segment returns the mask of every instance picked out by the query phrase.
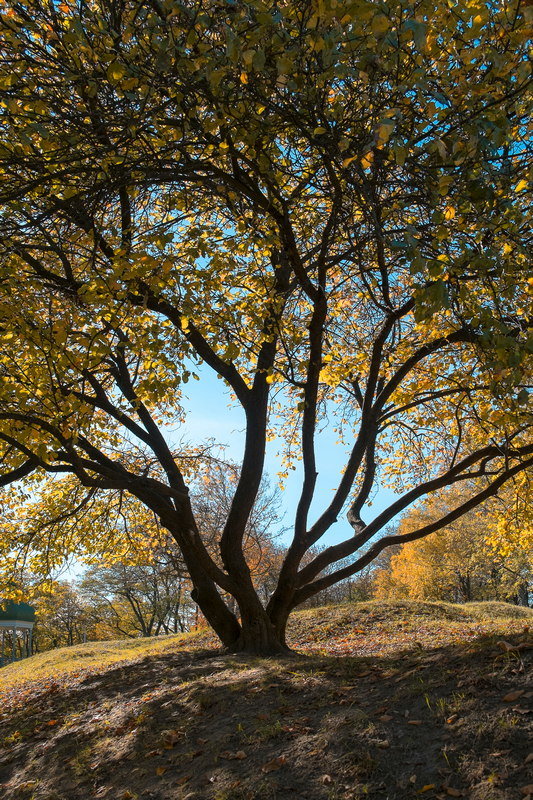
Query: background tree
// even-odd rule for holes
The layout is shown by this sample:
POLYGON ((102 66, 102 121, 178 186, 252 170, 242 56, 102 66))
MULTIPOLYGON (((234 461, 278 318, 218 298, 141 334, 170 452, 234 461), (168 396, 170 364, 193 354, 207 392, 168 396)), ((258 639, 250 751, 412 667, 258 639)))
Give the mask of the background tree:
MULTIPOLYGON (((191 582, 179 548, 155 516, 134 498, 121 492, 88 491, 68 478, 53 480, 37 498, 19 492, 4 512, 5 548, 3 552, 11 566, 10 584, 18 587, 24 597, 36 598, 46 617, 55 621, 57 605, 66 618, 68 600, 73 606, 72 621, 80 628, 81 606, 86 605, 103 622, 98 628, 100 637, 170 634, 189 629, 198 617, 196 606, 190 600, 191 582), (54 580, 53 575, 68 562, 79 571, 89 565, 75 589, 63 581, 54 580), (9 552, 16 538, 16 550, 9 562, 9 552)), ((266 603, 275 582, 284 551, 274 542, 281 530, 279 490, 263 480, 247 524, 244 547, 254 583, 266 603)), ((191 496, 198 526, 207 549, 217 559, 217 538, 220 522, 228 513, 238 473, 236 466, 205 453, 190 458, 195 472, 201 466, 201 480, 191 477, 191 496)), ((63 642, 64 636, 56 635, 55 640, 63 642)))
POLYGON ((108 614, 102 614, 93 606, 85 602, 73 586, 67 581, 50 581, 36 589, 30 599, 36 610, 36 622, 33 640, 33 645, 36 652, 63 646, 68 646, 90 640, 110 638, 107 622, 108 614))
MULTIPOLYGON (((390 572, 391 557, 401 549, 401 545, 395 544, 386 548, 373 558, 371 562, 356 573, 318 592, 304 603, 304 607, 317 607, 325 605, 347 602, 358 602, 373 599, 376 589, 376 580, 382 581, 380 576, 390 572)), ((346 559, 337 565, 327 567, 319 577, 326 577, 333 569, 348 567, 351 563, 350 559, 346 559)), ((391 536, 396 535, 397 531, 395 526, 389 526, 384 535, 391 536)), ((316 550, 306 554, 306 558, 309 562, 318 555, 320 551, 316 550)))
MULTIPOLYGON (((527 536, 517 537, 514 547, 503 552, 499 550, 501 519, 509 515, 508 509, 513 500, 511 491, 507 491, 502 497, 466 514, 450 525, 423 539, 406 543, 391 559, 390 564, 376 575, 375 594, 377 598, 406 597, 414 599, 445 600, 456 602, 467 602, 477 600, 502 600, 528 605, 529 588, 533 579, 533 550, 527 536)), ((457 491, 452 498, 445 495, 433 497, 422 506, 407 513, 400 523, 399 531, 403 533, 439 518, 460 501, 457 491)), ((524 532, 528 524, 527 517, 515 521, 524 532)))
POLYGON ((87 489, 126 492, 146 507, 177 542, 191 578, 194 599, 227 648, 265 653, 284 651, 286 618, 296 605, 362 569, 385 547, 426 536, 468 512, 533 463, 528 394, 531 348, 530 277, 531 228, 528 29, 532 8, 520 0, 502 3, 393 0, 384 6, 365 0, 346 3, 192 2, 90 1, 84 4, 1 1, 0 281, 0 426, 2 485, 25 478, 36 492, 43 474, 69 475, 87 489), (213 556, 202 539, 191 500, 185 461, 174 454, 167 420, 181 421, 180 392, 200 364, 224 380, 242 411, 246 434, 239 474, 213 556), (304 475, 290 544, 266 608, 256 589, 242 544, 263 474, 266 442, 275 431, 286 436, 288 462, 301 457, 304 475), (407 533, 374 539, 401 511, 440 488, 483 477, 475 494, 434 522, 407 533), (325 417, 338 429, 347 458, 330 503, 310 518, 320 460, 318 432, 325 417), (373 488, 382 481, 390 481, 400 496, 372 519, 363 510, 373 488), (345 510, 350 527, 343 539, 303 561, 345 510), (239 615, 224 601, 234 597, 239 615))
POLYGON ((146 637, 186 631, 195 615, 187 594, 188 577, 175 569, 175 564, 165 558, 165 553, 161 552, 148 562, 126 565, 118 563, 108 566, 89 568, 79 585, 80 592, 90 607, 111 613, 110 621, 112 629, 116 634, 129 637, 141 636, 146 637))

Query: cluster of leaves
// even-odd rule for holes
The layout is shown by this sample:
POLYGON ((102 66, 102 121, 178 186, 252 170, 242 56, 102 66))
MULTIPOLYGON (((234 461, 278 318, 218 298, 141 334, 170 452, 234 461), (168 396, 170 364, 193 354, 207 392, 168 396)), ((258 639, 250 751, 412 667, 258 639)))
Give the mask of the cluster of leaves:
POLYGON ((531 235, 528 27, 532 8, 519 0, 501 3, 396 0, 383 6, 367 0, 270 3, 266 0, 223 2, 99 2, 50 4, 35 0, 1 1, 0 194, 0 433, 3 485, 36 471, 71 475, 86 488, 128 492, 170 531, 181 550, 202 608, 226 644, 240 639, 240 625, 219 594, 235 597, 243 620, 257 619, 280 640, 291 608, 358 570, 394 540, 386 536, 362 555, 357 552, 412 502, 446 485, 485 477, 477 493, 443 518, 404 535, 418 539, 475 506, 532 463, 529 412, 532 284, 527 265, 531 235), (163 420, 184 420, 180 393, 200 362, 226 382, 246 416, 246 446, 228 513, 219 525, 216 555, 209 551, 190 502, 187 473, 173 452, 163 420), (290 546, 265 613, 253 582, 243 542, 263 471, 266 441, 273 428, 287 438, 287 462, 302 458, 304 478, 290 546), (327 416, 350 451, 332 500, 314 523, 309 520, 319 460, 314 434, 327 416), (368 524, 360 514, 380 478, 404 494, 368 524), (304 558, 346 508, 355 533, 306 562, 304 558))
MULTIPOLYGON (((392 555, 389 565, 375 574, 375 596, 382 599, 391 597, 465 602, 477 600, 511 600, 528 606, 533 576, 533 555, 531 535, 531 505, 527 503, 528 487, 523 479, 514 487, 509 487, 489 503, 466 514, 454 523, 427 537, 404 544, 398 552, 392 555)), ((451 494, 442 492, 404 516, 399 526, 400 532, 407 532, 440 517, 459 500, 457 490, 451 494)))

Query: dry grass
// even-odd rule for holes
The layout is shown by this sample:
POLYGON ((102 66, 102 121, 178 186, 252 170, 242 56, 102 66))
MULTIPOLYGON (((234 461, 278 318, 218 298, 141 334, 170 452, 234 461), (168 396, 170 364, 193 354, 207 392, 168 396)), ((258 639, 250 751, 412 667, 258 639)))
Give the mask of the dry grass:
MULTIPOLYGON (((295 650, 306 653, 354 655, 377 655, 393 652, 413 644, 424 647, 456 641, 465 635, 501 635, 522 630, 524 623, 533 622, 533 610, 499 602, 482 602, 459 605, 439 602, 402 601, 392 602, 371 601, 307 609, 294 613, 289 624, 289 639, 295 650)), ((34 682, 51 678, 58 679, 88 672, 104 671, 114 665, 137 662, 147 657, 183 650, 200 650, 218 647, 215 639, 208 630, 168 636, 96 642, 54 649, 0 669, 0 692, 34 682)))
POLYGON ((142 660, 148 656, 156 656, 181 649, 202 648, 214 643, 213 637, 205 631, 158 637, 92 642, 68 647, 58 648, 38 654, 17 663, 8 665, 0 670, 0 694, 4 690, 49 678, 58 678, 87 671, 102 671, 121 663, 129 663, 142 660))
POLYGON ((526 630, 533 612, 499 604, 452 605, 401 602, 356 604, 306 610, 294 615, 290 632, 295 645, 310 654, 308 658, 264 659, 220 654, 205 632, 159 639, 93 643, 43 654, 0 671, 4 689, 0 711, 0 796, 5 800, 200 800, 364 800, 368 795, 385 800, 448 800, 449 796, 475 800, 514 800, 526 794, 531 757, 527 745, 533 723, 527 709, 533 694, 526 680, 532 664, 533 644, 526 630))

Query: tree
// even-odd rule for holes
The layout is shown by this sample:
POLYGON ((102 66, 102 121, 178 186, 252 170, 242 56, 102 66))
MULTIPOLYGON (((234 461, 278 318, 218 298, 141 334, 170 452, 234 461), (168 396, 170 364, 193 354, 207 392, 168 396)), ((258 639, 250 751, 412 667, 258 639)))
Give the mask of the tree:
MULTIPOLYGON (((16 491, 0 515, 0 522, 5 535, 0 544, 4 573, 0 580, 4 586, 9 585, 11 594, 18 589, 20 597, 32 596, 42 583, 48 588, 64 565, 90 566, 81 587, 83 592, 94 599, 99 597, 100 608, 116 608, 117 598, 122 597, 120 613, 115 613, 114 631, 125 635, 124 625, 131 631, 137 630, 132 620, 124 621, 124 599, 144 635, 183 630, 190 613, 185 595, 190 589, 190 581, 185 563, 175 542, 153 513, 133 496, 120 490, 86 489, 69 475, 39 484, 39 496, 16 491)), ((186 457, 193 466, 190 479, 191 501, 203 542, 211 556, 219 561, 217 537, 221 522, 229 512, 233 488, 238 478, 237 467, 214 456, 207 450, 186 457), (200 471, 201 479, 194 477, 200 471)), ((273 587, 283 550, 275 544, 275 538, 282 533, 280 511, 280 491, 263 479, 246 525, 243 547, 256 589, 266 602, 273 587)))
POLYGON ((225 647, 265 654, 284 651, 286 619, 296 605, 364 568, 383 548, 428 535, 472 509, 533 463, 528 397, 531 339, 530 225, 528 100, 531 83, 527 51, 531 8, 520 0, 502 3, 395 0, 383 6, 366 0, 269 3, 157 0, 142 5, 128 0, 50 3, 2 0, 0 253, 1 329, 0 405, 2 485, 24 478, 35 492, 42 474, 70 475, 86 488, 129 493, 154 514, 179 546, 194 587, 193 596, 225 647), (189 495, 185 461, 173 453, 167 420, 183 417, 180 399, 185 382, 209 369, 224 381, 242 412, 246 431, 243 457, 228 513, 217 534, 218 558, 212 556, 202 538, 189 495), (242 547, 246 526, 263 476, 266 442, 274 433, 285 435, 288 465, 300 457, 304 474, 291 540, 268 604, 261 603, 242 547), (485 481, 474 495, 440 519, 406 534, 376 536, 416 499, 475 477, 485 481), (331 500, 314 521, 310 517, 320 460, 319 429, 326 418, 337 428, 348 457, 331 500), (364 507, 375 486, 389 480, 400 495, 388 508, 366 522, 364 507), (344 539, 303 561, 345 510, 351 527, 344 539), (234 597, 239 617, 224 600, 234 597))
MULTIPOLYGON (((517 537, 512 550, 500 551, 501 521, 509 516, 508 509, 512 501, 512 493, 508 490, 503 496, 467 513, 450 525, 424 538, 406 543, 392 557, 389 565, 382 569, 376 577, 376 598, 398 597, 459 602, 467 602, 477 600, 506 600, 528 605, 528 591, 533 575, 533 550, 527 536, 517 537)), ((455 491, 451 497, 445 493, 432 497, 421 506, 406 513, 400 523, 400 532, 404 533, 441 518, 465 497, 464 490, 455 491)), ((518 524, 523 528, 528 524, 523 517, 518 524)))
POLYGON ((64 581, 49 581, 44 585, 36 588, 30 598, 36 609, 36 623, 33 641, 36 652, 62 646, 68 646, 80 643, 88 639, 102 638, 105 630, 101 616, 95 613, 95 609, 83 601, 81 597, 71 585, 64 581))
POLYGON ((79 586, 80 592, 90 606, 104 609, 111 612, 111 629, 120 635, 130 637, 141 636, 145 637, 181 632, 188 629, 189 618, 194 614, 186 595, 188 581, 186 575, 176 571, 173 561, 165 558, 165 553, 161 552, 158 557, 152 558, 149 562, 127 565, 116 563, 108 566, 92 567, 86 572, 79 586))

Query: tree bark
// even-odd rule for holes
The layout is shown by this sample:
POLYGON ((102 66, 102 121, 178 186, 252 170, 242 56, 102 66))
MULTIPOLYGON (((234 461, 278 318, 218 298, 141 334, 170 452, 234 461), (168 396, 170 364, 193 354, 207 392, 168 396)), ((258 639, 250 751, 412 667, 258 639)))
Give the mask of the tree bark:
POLYGON ((265 612, 259 613, 255 611, 242 613, 240 634, 234 644, 228 647, 230 651, 262 656, 275 656, 286 655, 292 652, 285 642, 285 626, 274 625, 265 612))
POLYGON ((266 611, 259 602, 247 601, 243 598, 239 599, 240 620, 231 612, 218 593, 215 602, 211 592, 202 593, 197 585, 191 593, 191 597, 197 604, 208 622, 218 635, 227 652, 264 656, 277 656, 292 653, 291 649, 287 646, 285 638, 285 631, 288 615, 273 622, 266 611))

